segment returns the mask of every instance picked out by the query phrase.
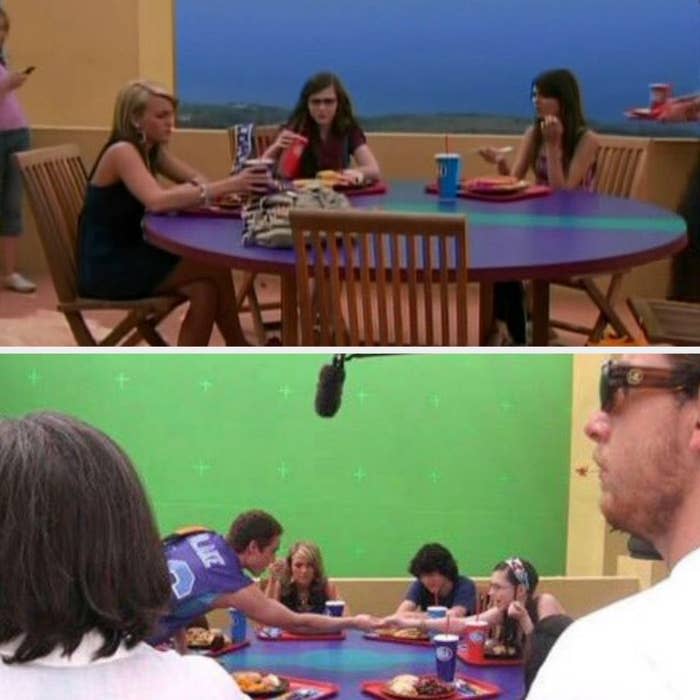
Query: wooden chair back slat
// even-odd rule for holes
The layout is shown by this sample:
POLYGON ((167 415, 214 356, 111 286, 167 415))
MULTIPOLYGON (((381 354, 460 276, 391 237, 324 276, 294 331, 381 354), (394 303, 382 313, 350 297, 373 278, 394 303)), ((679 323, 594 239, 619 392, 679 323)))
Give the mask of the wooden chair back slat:
POLYGON ((302 341, 303 345, 377 345, 386 346, 467 344, 467 301, 468 239, 466 218, 462 216, 429 216, 355 210, 340 211, 293 209, 290 215, 297 261, 297 277, 302 341))

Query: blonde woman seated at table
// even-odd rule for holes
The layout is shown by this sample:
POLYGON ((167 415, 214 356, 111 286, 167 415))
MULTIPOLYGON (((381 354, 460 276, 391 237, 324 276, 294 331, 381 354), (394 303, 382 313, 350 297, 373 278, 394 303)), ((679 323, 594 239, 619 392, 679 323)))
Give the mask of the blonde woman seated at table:
MULTIPOLYGON (((269 569, 270 576, 265 585, 265 593, 267 597, 279 601, 292 611, 301 613, 310 612, 321 614, 325 612, 326 601, 340 599, 337 587, 327 579, 320 549, 313 541, 299 541, 292 545, 286 558, 277 560, 269 569)), ((344 611, 345 616, 350 614, 347 605, 344 611)))
MULTIPOLYGON (((586 124, 578 81, 569 69, 556 69, 542 73, 533 80, 531 88, 535 115, 534 123, 525 131, 512 167, 502 151, 491 147, 480 149, 479 153, 488 162, 496 165, 499 174, 522 179, 531 169, 538 184, 547 185, 557 191, 591 187, 594 181, 596 160, 599 143, 598 137, 586 124)), ((496 323, 489 345, 524 345, 526 341, 526 323, 523 284, 518 281, 494 283, 494 313, 496 323)))
POLYGON ((142 80, 134 80, 121 89, 116 100, 111 135, 100 153, 90 174, 83 213, 81 218, 78 251, 78 287, 81 295, 104 299, 135 299, 165 293, 179 293, 190 301, 178 337, 178 345, 207 345, 214 325, 218 327, 227 345, 245 345, 238 317, 234 290, 230 270, 180 258, 150 245, 143 238, 141 223, 145 211, 164 212, 205 205, 219 195, 266 190, 270 178, 265 169, 247 169, 235 175, 211 182, 168 150, 168 145, 174 126, 177 100, 161 86, 142 80), (177 184, 169 188, 159 184, 157 176, 163 176, 177 184))
POLYGON ((529 561, 516 557, 501 561, 495 566, 491 575, 489 590, 490 607, 477 615, 466 617, 450 616, 449 622, 444 618, 433 619, 413 614, 396 614, 385 619, 384 623, 389 626, 404 627, 417 627, 422 630, 445 631, 449 625, 449 630, 457 634, 464 634, 467 624, 477 619, 488 622, 492 627, 499 626, 502 630, 495 636, 516 641, 522 647, 522 640, 531 633, 538 621, 552 615, 564 614, 564 609, 556 598, 548 593, 534 595, 539 579, 536 569, 529 561))
POLYGON ((379 180, 380 170, 377 160, 366 141, 366 137, 355 116, 350 97, 338 76, 332 73, 323 72, 312 76, 303 86, 297 103, 285 126, 270 147, 264 152, 263 157, 276 159, 301 135, 308 139, 296 177, 312 178, 320 171, 327 170, 342 171, 349 181, 358 182, 379 180), (355 165, 350 168, 351 159, 355 165))

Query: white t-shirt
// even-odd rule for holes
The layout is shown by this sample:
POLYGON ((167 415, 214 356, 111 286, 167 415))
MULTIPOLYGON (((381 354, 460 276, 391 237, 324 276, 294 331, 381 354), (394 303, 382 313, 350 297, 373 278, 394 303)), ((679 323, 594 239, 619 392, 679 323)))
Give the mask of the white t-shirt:
MULTIPOLYGON (((248 696, 242 693, 231 676, 212 659, 192 655, 182 656, 173 651, 159 652, 143 642, 130 650, 121 647, 109 658, 92 661, 92 656, 102 643, 102 635, 92 632, 85 636, 76 651, 68 659, 55 649, 51 654, 29 663, 9 665, 0 661, 0 698, 17 698, 23 700, 121 700, 143 700, 147 698, 160 698, 164 700, 191 700, 198 697, 205 697, 209 700, 247 700, 248 696)), ((14 652, 18 642, 13 640, 0 646, 0 657, 8 657, 14 652)))
POLYGON ((528 695, 528 700, 630 699, 639 700, 692 700, 700 697, 700 658, 698 654, 697 631, 700 627, 700 607, 697 602, 700 589, 700 548, 690 553, 677 563, 668 578, 647 590, 618 602, 578 620, 563 633, 540 670, 528 695))

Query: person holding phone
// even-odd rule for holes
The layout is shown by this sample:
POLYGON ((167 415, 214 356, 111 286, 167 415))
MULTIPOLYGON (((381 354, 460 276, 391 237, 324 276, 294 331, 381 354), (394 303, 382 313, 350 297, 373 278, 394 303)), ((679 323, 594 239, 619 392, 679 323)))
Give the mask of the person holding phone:
POLYGON ((236 192, 267 191, 271 181, 266 167, 249 167, 236 174, 211 182, 169 151, 168 144, 175 124, 176 98, 160 85, 144 80, 132 80, 121 89, 116 100, 111 135, 99 154, 89 177, 84 208, 79 226, 78 257, 78 285, 80 294, 99 299, 134 299, 176 291, 190 301, 178 335, 178 345, 195 346, 208 344, 215 323, 227 345, 244 345, 245 341, 240 326, 232 277, 229 269, 178 257, 151 245, 144 239, 141 224, 145 212, 164 212, 206 205, 215 197, 236 192), (175 186, 165 187, 156 178, 160 175, 173 182, 175 186))
POLYGON ((0 6, 0 258, 2 262, 1 277, 3 287, 21 293, 35 292, 36 284, 17 271, 17 241, 23 230, 22 211, 22 191, 21 174, 13 156, 18 152, 30 149, 30 135, 28 121, 17 96, 16 91, 21 88, 34 68, 33 66, 22 71, 12 71, 8 69, 5 50, 5 43, 10 27, 9 15, 0 6))

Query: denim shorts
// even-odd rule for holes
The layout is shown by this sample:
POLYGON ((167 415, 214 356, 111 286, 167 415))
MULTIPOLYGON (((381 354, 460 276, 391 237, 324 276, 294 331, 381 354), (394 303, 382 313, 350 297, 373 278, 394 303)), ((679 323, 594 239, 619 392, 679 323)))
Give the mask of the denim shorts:
POLYGON ((28 128, 21 128, 12 130, 0 131, 0 236, 16 236, 21 234, 23 229, 22 214, 22 184, 20 170, 12 154, 30 149, 30 132, 28 128))

